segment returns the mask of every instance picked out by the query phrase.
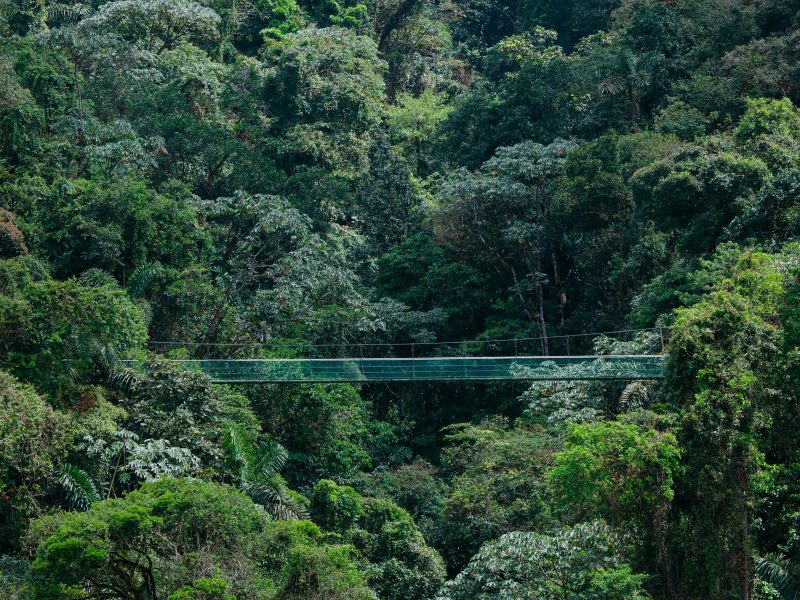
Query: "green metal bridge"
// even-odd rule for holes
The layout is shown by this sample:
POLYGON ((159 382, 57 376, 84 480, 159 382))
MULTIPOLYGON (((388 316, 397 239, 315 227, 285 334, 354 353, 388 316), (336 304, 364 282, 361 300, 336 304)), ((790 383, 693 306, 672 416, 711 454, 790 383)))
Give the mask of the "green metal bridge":
MULTIPOLYGON (((226 384, 243 383, 308 383, 341 382, 367 383, 378 382, 486 381, 587 380, 643 380, 658 379, 664 377, 664 357, 660 355, 590 355, 586 356, 535 356, 384 358, 260 359, 203 359, 174 361, 187 369, 206 373, 214 383, 226 384)), ((135 369, 138 361, 125 361, 135 369)))

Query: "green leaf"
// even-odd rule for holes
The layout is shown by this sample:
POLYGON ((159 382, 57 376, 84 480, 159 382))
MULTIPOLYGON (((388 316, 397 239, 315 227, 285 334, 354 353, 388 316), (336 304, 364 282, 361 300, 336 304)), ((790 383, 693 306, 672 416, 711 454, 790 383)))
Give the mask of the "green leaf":
POLYGON ((66 495, 69 508, 73 510, 84 511, 88 510, 92 504, 100 500, 95 484, 85 471, 71 464, 67 464, 58 472, 59 482, 66 495))

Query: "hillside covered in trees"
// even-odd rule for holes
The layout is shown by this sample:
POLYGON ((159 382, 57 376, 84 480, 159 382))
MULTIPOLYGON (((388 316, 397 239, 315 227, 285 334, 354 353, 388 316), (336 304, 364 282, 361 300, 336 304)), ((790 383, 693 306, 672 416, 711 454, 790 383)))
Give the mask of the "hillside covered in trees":
POLYGON ((64 599, 187 600, 772 600, 800 598, 800 4, 794 0, 218 0, 0 0, 0 600, 64 599), (667 375, 660 381, 219 385, 169 359, 330 357, 355 352, 380 357, 654 353, 665 350, 667 375))

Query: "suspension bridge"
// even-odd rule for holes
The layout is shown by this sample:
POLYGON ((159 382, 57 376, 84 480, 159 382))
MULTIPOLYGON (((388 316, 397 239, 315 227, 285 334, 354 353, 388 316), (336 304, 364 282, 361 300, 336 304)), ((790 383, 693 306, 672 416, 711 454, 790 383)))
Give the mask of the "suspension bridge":
MULTIPOLYGON (((468 355, 452 356, 414 356, 419 346, 426 347, 425 343, 393 344, 411 350, 409 357, 363 357, 364 349, 391 344, 304 345, 305 350, 335 347, 337 352, 346 354, 331 358, 223 358, 177 359, 173 361, 187 369, 207 374, 213 383, 226 384, 249 383, 336 383, 499 381, 640 380, 661 379, 664 375, 664 357, 661 353, 629 354, 613 353, 546 356, 519 353, 520 346, 536 337, 508 340, 484 340, 457 343, 462 345, 479 343, 495 351, 502 350, 502 343, 514 342, 515 355, 483 356, 468 355), (362 356, 357 357, 345 355, 356 348, 362 356)), ((253 344, 216 344, 228 348, 252 348, 253 344)), ((426 345, 437 346, 437 352, 452 342, 433 342, 426 345)), ((568 350, 570 338, 600 334, 581 334, 581 336, 564 336, 568 350)), ((124 361, 135 369, 140 366, 139 361, 124 361)), ((178 345, 172 342, 154 342, 155 345, 178 345)), ((270 344, 258 344, 262 348, 270 344)))

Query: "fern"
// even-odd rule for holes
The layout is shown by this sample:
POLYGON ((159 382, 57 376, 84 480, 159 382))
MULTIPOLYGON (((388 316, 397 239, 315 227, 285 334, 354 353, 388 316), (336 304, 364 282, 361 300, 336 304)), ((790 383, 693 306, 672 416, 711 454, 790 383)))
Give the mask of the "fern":
POLYGON ((66 464, 58 473, 59 482, 66 496, 68 507, 72 510, 85 511, 89 509, 92 504, 100 500, 95 484, 86 472, 79 468, 70 464, 66 464))

